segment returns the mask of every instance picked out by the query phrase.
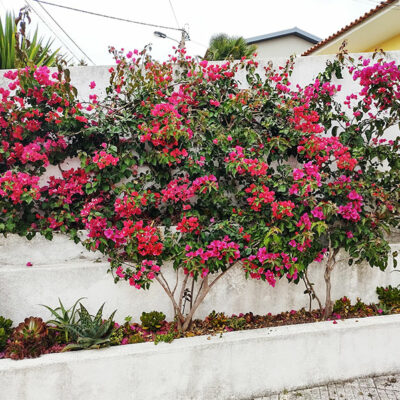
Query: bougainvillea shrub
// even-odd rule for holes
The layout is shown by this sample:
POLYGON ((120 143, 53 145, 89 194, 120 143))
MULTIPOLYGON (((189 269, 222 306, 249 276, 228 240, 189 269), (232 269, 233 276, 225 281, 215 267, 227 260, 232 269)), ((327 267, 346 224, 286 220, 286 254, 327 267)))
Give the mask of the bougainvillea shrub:
MULTIPOLYGON (((383 60, 356 60, 334 61, 311 83, 303 88, 290 85, 292 61, 276 70, 269 66, 261 72, 253 59, 213 64, 203 61, 198 62, 180 50, 166 62, 156 62, 144 52, 114 53, 117 63, 110 71, 110 82, 105 100, 100 102, 92 95, 84 115, 80 103, 64 113, 66 127, 55 131, 64 138, 66 145, 61 157, 78 154, 81 168, 65 170, 58 161, 62 173, 49 179, 45 184, 38 182, 36 173, 18 181, 24 196, 31 196, 36 218, 29 226, 45 233, 56 229, 68 232, 77 241, 76 229, 83 228, 87 231, 86 247, 107 254, 115 281, 124 280, 134 288, 147 290, 154 281, 160 284, 170 299, 179 327, 186 331, 195 312, 212 287, 233 267, 241 268, 246 276, 274 286, 281 277, 294 282, 304 279, 310 291, 318 297, 307 276, 307 268, 314 262, 326 261, 326 290, 325 317, 331 315, 330 274, 336 263, 340 249, 348 250, 349 263, 366 261, 384 270, 388 264, 390 249, 387 239, 391 227, 398 225, 399 207, 399 138, 384 138, 385 129, 399 122, 399 67, 383 60), (343 106, 335 100, 341 85, 332 82, 343 72, 349 73, 361 84, 360 93, 349 95, 343 106), (163 272, 167 260, 172 260, 177 280, 168 281, 163 272)), ((13 179, 14 168, 6 167, 1 179, 13 179)), ((13 205, 12 193, 5 187, 3 199, 13 205)))
MULTIPOLYGON (((46 193, 47 187, 41 178, 48 167, 60 165, 67 157, 77 155, 77 145, 83 142, 76 139, 80 130, 85 126, 82 106, 76 99, 76 89, 70 85, 69 72, 61 69, 52 72, 46 67, 28 67, 20 70, 8 71, 4 75, 10 82, 7 88, 0 88, 0 128, 0 233, 16 233, 30 237, 38 230, 42 229, 42 233, 51 239, 53 230, 61 226, 62 212, 52 215, 47 211, 50 207, 46 193)), ((54 185, 56 179, 52 177, 49 184, 54 185)), ((71 188, 67 190, 72 197, 71 188)), ((55 202, 62 201, 60 196, 55 202)), ((65 211, 70 219, 69 210, 65 211)))

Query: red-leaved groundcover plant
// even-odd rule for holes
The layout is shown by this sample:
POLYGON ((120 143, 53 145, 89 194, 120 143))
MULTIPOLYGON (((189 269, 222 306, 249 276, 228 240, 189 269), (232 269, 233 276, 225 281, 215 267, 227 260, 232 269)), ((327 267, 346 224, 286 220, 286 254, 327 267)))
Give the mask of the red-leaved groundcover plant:
POLYGON ((382 59, 353 59, 347 56, 328 62, 326 68, 309 85, 293 87, 290 83, 293 61, 275 70, 271 65, 261 70, 255 60, 229 61, 213 64, 204 60, 199 62, 180 50, 166 62, 155 61, 145 51, 125 54, 112 49, 117 65, 110 69, 110 82, 105 99, 99 101, 93 94, 86 105, 78 102, 67 71, 50 72, 45 68, 29 68, 8 74, 14 94, 2 88, 0 119, 2 130, 0 153, 0 232, 16 232, 30 237, 38 231, 50 238, 53 231, 62 230, 79 242, 78 229, 88 232, 83 243, 91 250, 98 250, 108 257, 115 281, 124 280, 136 289, 148 289, 154 281, 161 285, 171 302, 179 329, 187 330, 199 306, 214 285, 232 268, 241 268, 247 277, 264 281, 272 287, 282 277, 297 284, 302 278, 318 301, 326 319, 332 314, 330 276, 341 249, 345 250, 350 265, 364 261, 383 270, 387 267, 391 252, 387 237, 391 229, 399 225, 400 163, 398 133, 388 137, 385 130, 400 123, 400 66, 382 59), (325 261, 326 299, 323 305, 307 275, 307 270, 313 262, 325 261), (347 96, 343 105, 337 100, 342 74, 350 74, 360 85, 360 91, 347 96), (62 172, 44 181, 40 178, 48 164, 57 165, 62 172), (80 168, 63 170, 65 158, 78 156, 80 168), (164 273, 166 261, 172 261, 177 278, 169 282, 164 273), (189 312, 183 313, 183 302, 189 303, 189 312))

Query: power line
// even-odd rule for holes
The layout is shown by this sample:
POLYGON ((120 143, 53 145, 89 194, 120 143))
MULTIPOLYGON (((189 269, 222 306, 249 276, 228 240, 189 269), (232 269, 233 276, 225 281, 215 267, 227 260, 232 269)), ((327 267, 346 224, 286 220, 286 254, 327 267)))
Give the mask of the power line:
POLYGON ((38 1, 39 6, 43 9, 43 10, 61 30, 69 39, 80 51, 93 65, 96 65, 93 61, 72 38, 62 27, 53 17, 44 7, 41 3, 41 2, 38 1))
POLYGON ((149 23, 138 21, 122 18, 107 15, 93 12, 89 11, 61 5, 40 0, 31 0, 36 2, 61 8, 84 13, 101 17, 116 20, 147 26, 149 26, 159 28, 179 31, 183 31, 183 29, 179 28, 175 28, 167 26, 160 25, 149 23))
POLYGON ((75 54, 69 47, 57 34, 47 23, 38 12, 34 9, 30 3, 28 3, 28 0, 25 0, 25 2, 34 12, 38 17, 44 24, 53 34, 54 36, 58 38, 61 43, 62 43, 75 59, 79 62, 79 59, 75 54))
POLYGON ((180 25, 177 18, 173 5, 171 0, 169 0, 169 3, 172 10, 172 12, 174 16, 176 23, 179 29, 180 25))
POLYGON ((210 47, 202 43, 196 41, 192 39, 190 41, 205 48, 206 48, 210 47))

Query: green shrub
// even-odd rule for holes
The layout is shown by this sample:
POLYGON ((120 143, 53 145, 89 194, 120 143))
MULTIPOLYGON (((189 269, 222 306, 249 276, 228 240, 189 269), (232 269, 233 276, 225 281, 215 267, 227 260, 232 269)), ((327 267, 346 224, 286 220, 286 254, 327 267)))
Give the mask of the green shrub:
POLYGON ((334 304, 333 308, 333 312, 339 314, 346 314, 350 311, 351 305, 351 301, 345 296, 340 299, 337 300, 334 304))
POLYGON ((391 285, 390 285, 385 288, 383 287, 377 287, 376 292, 378 296, 378 298, 381 304, 385 305, 387 307, 396 307, 400 306, 400 289, 392 287, 391 285))

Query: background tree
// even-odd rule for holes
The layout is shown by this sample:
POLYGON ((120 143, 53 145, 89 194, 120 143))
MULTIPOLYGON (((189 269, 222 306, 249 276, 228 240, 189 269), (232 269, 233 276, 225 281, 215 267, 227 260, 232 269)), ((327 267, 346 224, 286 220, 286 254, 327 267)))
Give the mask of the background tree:
POLYGON ((65 60, 65 55, 60 54, 60 49, 52 50, 54 39, 49 39, 46 41, 43 37, 39 37, 38 29, 36 29, 31 37, 26 30, 27 24, 31 22, 27 8, 22 8, 17 18, 9 12, 5 16, 4 21, 0 21, 0 69, 10 69, 24 67, 28 64, 40 66, 42 65, 51 66, 55 66, 58 60, 65 60))
POLYGON ((250 58, 257 48, 256 45, 249 45, 243 37, 239 37, 229 36, 225 34, 219 34, 215 35, 211 38, 209 48, 208 48, 204 57, 207 60, 224 60, 230 58, 237 59, 246 58, 250 58))

